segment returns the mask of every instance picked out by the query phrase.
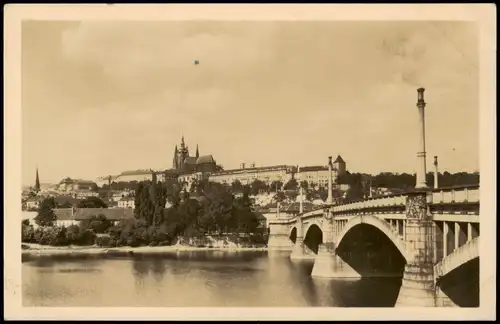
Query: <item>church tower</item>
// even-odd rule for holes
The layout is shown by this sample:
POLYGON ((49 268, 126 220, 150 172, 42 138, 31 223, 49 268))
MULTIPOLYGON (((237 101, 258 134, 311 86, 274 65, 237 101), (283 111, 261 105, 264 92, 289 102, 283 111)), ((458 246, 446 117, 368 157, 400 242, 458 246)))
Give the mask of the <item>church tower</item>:
POLYGON ((173 169, 177 169, 178 167, 178 151, 177 146, 176 144, 173 156, 173 163, 172 167, 173 169))
POLYGON ((40 190, 40 184, 39 177, 38 168, 36 168, 36 175, 35 186, 34 188, 36 192, 39 192, 40 190))
POLYGON ((181 169, 184 167, 184 163, 185 159, 189 156, 188 149, 185 144, 184 137, 183 135, 181 139, 181 144, 180 149, 178 153, 178 163, 177 168, 181 169))
POLYGON ((196 150, 196 158, 199 158, 199 148, 197 143, 196 150))

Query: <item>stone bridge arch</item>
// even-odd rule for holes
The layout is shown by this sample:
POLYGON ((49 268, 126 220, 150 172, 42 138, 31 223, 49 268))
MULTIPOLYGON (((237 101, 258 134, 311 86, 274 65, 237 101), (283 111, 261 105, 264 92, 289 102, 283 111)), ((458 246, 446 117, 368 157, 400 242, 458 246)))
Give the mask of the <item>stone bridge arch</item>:
POLYGON ((434 266, 434 271, 436 279, 443 277, 457 269, 461 266, 479 257, 479 237, 476 238, 468 242, 462 246, 455 250, 434 266))
POLYGON ((322 226, 322 223, 316 220, 314 220, 307 224, 303 232, 304 234, 304 243, 307 248, 315 254, 318 254, 320 244, 324 243, 324 234, 325 232, 322 226))
POLYGON ((402 278, 407 264, 413 258, 412 254, 408 252, 405 242, 394 232, 386 221, 374 215, 359 215, 351 218, 342 228, 335 238, 335 254, 339 261, 348 272, 352 275, 357 274, 357 277, 393 277, 402 278))
POLYGON ((289 232, 288 231, 288 236, 291 242, 295 244, 297 236, 297 227, 295 224, 291 226, 289 232))
POLYGON ((389 224, 385 221, 376 216, 372 215, 360 215, 352 218, 348 221, 338 236, 336 241, 336 245, 340 246, 348 233, 354 228, 360 225, 369 225, 377 229, 384 234, 391 241, 401 254, 404 258, 406 263, 414 257, 408 251, 405 243, 391 228, 389 224))
POLYGON ((437 288, 437 296, 438 306, 479 307, 480 298, 479 285, 480 274, 479 273, 479 237, 477 237, 455 250, 434 266, 434 271, 435 283, 437 288))

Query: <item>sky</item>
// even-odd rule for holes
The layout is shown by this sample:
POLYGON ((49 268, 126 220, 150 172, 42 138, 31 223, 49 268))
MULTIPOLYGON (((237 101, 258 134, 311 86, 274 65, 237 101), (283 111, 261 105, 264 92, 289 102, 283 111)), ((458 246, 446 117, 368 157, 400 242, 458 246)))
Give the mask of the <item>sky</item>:
POLYGON ((39 169, 41 182, 56 182, 66 177, 89 179, 136 169, 166 169, 172 166, 173 151, 183 135, 193 155, 198 143, 200 154, 211 154, 225 169, 238 168, 241 163, 263 166, 280 164, 301 165, 326 165, 328 156, 342 155, 350 172, 414 172, 417 164, 418 134, 417 88, 425 87, 425 101, 427 168, 431 172, 433 155, 439 156, 440 171, 477 171, 479 167, 479 119, 478 50, 477 29, 473 23, 455 22, 390 22, 318 21, 277 22, 158 21, 154 22, 122 21, 23 21, 22 28, 22 158, 23 185, 35 183, 35 168, 39 169))

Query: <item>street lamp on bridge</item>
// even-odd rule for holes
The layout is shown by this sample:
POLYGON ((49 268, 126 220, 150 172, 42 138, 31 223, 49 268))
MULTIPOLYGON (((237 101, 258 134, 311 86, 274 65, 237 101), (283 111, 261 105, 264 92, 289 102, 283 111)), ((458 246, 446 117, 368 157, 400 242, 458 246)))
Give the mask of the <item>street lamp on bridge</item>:
POLYGON ((425 115, 424 111, 426 104, 424 100, 424 88, 417 89, 418 97, 417 104, 419 115, 419 126, 420 130, 419 143, 419 151, 417 152, 418 162, 417 170, 416 175, 416 188, 427 188, 426 177, 426 158, 425 135, 425 115))

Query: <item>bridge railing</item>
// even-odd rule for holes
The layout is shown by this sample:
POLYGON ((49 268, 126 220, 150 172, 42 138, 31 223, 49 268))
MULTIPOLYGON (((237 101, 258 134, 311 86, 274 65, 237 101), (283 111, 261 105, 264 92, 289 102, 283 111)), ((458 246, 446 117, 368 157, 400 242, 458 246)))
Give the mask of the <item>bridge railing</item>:
POLYGON ((332 207, 332 211, 335 213, 366 209, 369 208, 387 207, 396 206, 406 206, 406 194, 397 194, 395 195, 382 196, 361 201, 345 204, 337 205, 332 207))
MULTIPOLYGON (((331 208, 333 213, 351 212, 359 210, 379 208, 383 209, 397 206, 400 211, 402 206, 406 206, 406 200, 409 192, 373 197, 363 200, 335 205, 326 205, 320 208, 290 218, 273 220, 272 223, 291 223, 296 221, 297 217, 305 218, 315 216, 322 213, 327 208, 331 208)), ((472 203, 479 203, 480 197, 480 189, 479 184, 475 185, 470 185, 430 189, 427 195, 427 202, 430 204, 449 204, 472 203)))
POLYGON ((480 189, 479 185, 473 185, 469 186, 451 187, 446 188, 442 188, 434 189, 428 196, 427 202, 431 204, 436 204, 471 203, 479 203, 480 199, 480 189))

